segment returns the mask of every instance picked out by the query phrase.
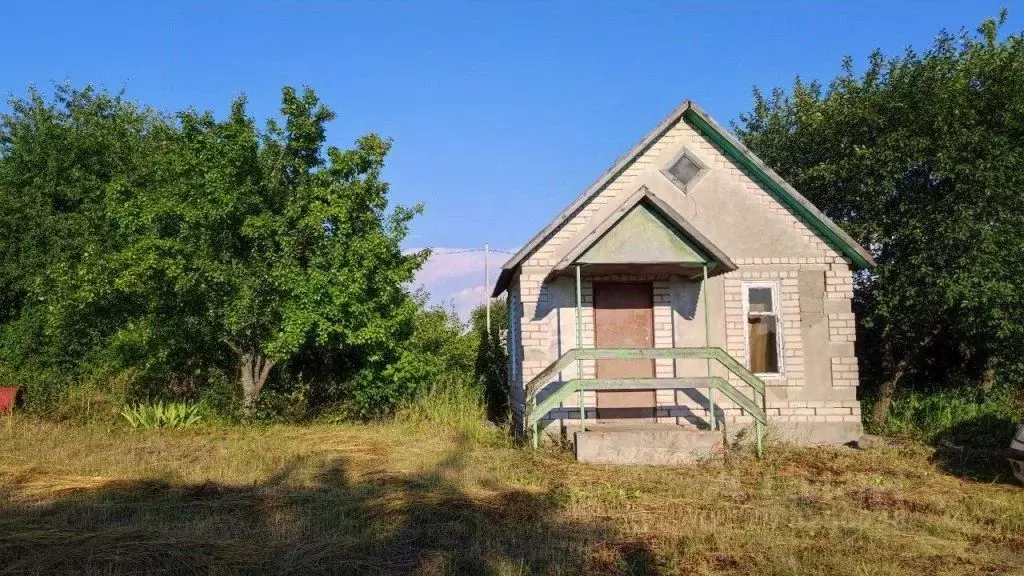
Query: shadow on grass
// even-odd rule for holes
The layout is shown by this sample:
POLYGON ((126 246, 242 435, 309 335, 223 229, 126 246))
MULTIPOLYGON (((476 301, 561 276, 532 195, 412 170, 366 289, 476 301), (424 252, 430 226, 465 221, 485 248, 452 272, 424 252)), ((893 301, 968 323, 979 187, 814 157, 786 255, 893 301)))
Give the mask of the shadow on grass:
POLYGON ((932 459, 934 464, 945 472, 964 479, 989 483, 1019 484, 1013 474, 1008 460, 1009 446, 1016 430, 1017 423, 1006 417, 985 416, 964 420, 938 434, 935 443, 936 451, 932 459))
POLYGON ((163 479, 105 482, 88 488, 79 483, 54 502, 43 504, 28 503, 35 483, 46 482, 46 477, 26 475, 0 487, 0 574, 109 573, 214 574, 514 574, 551 573, 657 574, 657 561, 650 547, 641 542, 620 542, 610 527, 563 519, 559 512, 567 498, 557 490, 535 492, 489 486, 468 491, 450 478, 465 466, 468 442, 464 442, 429 471, 409 474, 383 471, 353 476, 346 458, 335 459, 319 469, 314 482, 290 482, 299 463, 288 463, 265 481, 248 487, 215 483, 183 484, 163 479))
POLYGON ((1008 458, 1008 450, 1004 450, 992 448, 977 448, 942 445, 936 448, 932 461, 937 467, 945 472, 962 479, 979 482, 1007 484, 1020 486, 1020 482, 1014 476, 1008 458))

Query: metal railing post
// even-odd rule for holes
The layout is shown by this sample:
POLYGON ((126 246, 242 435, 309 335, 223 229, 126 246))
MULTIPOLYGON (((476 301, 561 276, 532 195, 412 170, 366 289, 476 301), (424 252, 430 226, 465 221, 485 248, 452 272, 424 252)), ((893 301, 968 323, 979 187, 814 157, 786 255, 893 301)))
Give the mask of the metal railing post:
MULTIPOLYGON (((582 299, 581 276, 581 268, 578 264, 575 268, 576 310, 576 348, 583 349, 582 338, 582 299)), ((580 413, 580 431, 585 432, 585 416, 584 393, 583 387, 581 385, 578 396, 580 413)), ((582 379, 582 359, 577 360, 577 378, 582 379)))
POLYGON ((760 406, 764 422, 764 423, 758 421, 757 432, 758 437, 757 440, 757 454, 758 458, 762 458, 762 450, 763 438, 765 430, 765 426, 767 421, 767 412, 766 397, 767 391, 766 389, 760 392, 754 392, 760 396, 760 406))
POLYGON ((538 449, 539 443, 539 435, 538 422, 535 415, 537 408, 536 390, 535 389, 531 395, 532 408, 531 417, 534 421, 532 425, 532 438, 531 443, 534 450, 538 449))
POLYGON ((758 458, 762 458, 763 454, 763 443, 764 425, 759 419, 755 419, 756 447, 756 454, 758 458))
MULTIPOLYGON (((707 288, 707 282, 708 276, 706 263, 702 268, 703 273, 701 285, 701 291, 703 296, 704 304, 705 336, 705 346, 710 348, 710 335, 709 294, 707 288)), ((709 417, 712 430, 717 430, 718 426, 715 403, 715 388, 710 386, 708 390, 709 408, 709 417)), ((710 358, 706 359, 707 369, 707 375, 710 379, 712 375, 712 363, 710 358)))

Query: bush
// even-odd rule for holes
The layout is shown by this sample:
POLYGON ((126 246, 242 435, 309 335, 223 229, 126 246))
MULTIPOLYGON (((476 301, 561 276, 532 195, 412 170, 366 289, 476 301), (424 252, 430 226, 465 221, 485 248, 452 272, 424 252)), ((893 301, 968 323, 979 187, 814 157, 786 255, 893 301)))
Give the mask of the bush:
POLYGON ((483 389, 490 419, 497 422, 507 420, 509 416, 507 335, 508 331, 508 316, 507 299, 494 299, 491 304, 491 331, 487 332, 486 321, 486 308, 483 304, 472 310, 470 335, 476 342, 475 378, 479 386, 483 389))
POLYGON ((309 399, 309 383, 298 379, 286 388, 269 387, 263 390, 252 412, 248 414, 243 414, 247 419, 259 422, 289 422, 294 423, 306 420, 310 413, 309 399))
POLYGON ((440 387, 461 386, 471 388, 474 383, 474 363, 477 344, 476 335, 470 332, 454 310, 443 306, 428 306, 426 293, 418 293, 416 299, 420 308, 414 316, 411 335, 399 348, 396 359, 381 370, 375 369, 362 370, 349 380, 338 384, 340 411, 360 419, 372 419, 394 415, 397 411, 414 404, 425 395, 431 394, 440 387))
MULTIPOLYGON (((996 386, 987 390, 980 388, 957 388, 931 391, 909 390, 899 394, 893 399, 885 425, 879 429, 870 429, 873 433, 918 439, 930 443, 949 443, 964 446, 1004 448, 1009 445, 1017 426, 1024 421, 1024 398, 1022 392, 1009 386, 996 386)), ((870 414, 871 410, 865 410, 865 414, 870 414)))
POLYGON ((154 404, 137 404, 133 406, 127 406, 122 410, 121 415, 133 429, 174 429, 185 428, 197 424, 202 418, 202 405, 194 403, 165 403, 161 401, 154 404))

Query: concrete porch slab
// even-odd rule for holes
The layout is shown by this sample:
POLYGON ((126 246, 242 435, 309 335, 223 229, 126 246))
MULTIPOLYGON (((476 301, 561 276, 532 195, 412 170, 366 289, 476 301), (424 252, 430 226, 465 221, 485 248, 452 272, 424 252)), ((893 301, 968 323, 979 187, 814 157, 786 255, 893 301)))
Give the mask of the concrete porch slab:
POLYGON ((692 463, 705 458, 720 455, 724 449, 722 432, 690 429, 672 425, 644 424, 598 424, 587 426, 585 431, 577 431, 574 435, 577 460, 581 462, 626 465, 680 465, 692 463))

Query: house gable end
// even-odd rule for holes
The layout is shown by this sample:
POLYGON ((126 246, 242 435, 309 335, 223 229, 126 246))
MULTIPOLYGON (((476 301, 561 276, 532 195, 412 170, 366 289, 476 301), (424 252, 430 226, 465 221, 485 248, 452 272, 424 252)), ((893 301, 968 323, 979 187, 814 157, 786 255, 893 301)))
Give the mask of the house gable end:
POLYGON ((740 142, 733 137, 698 107, 691 105, 684 113, 684 118, 703 136, 715 144, 733 161, 742 167, 752 179, 765 188, 781 203, 799 217, 802 222, 826 240, 829 244, 859 268, 871 267, 875 264, 873 257, 844 231, 809 201, 794 189, 740 142))
MULTIPOLYGON (((687 101, 664 120, 579 197, 564 211, 505 264, 494 290, 495 297, 504 291, 515 269, 529 258, 531 266, 542 266, 560 263, 558 256, 565 253, 563 246, 571 241, 582 229, 592 227, 594 220, 616 205, 623 205, 623 186, 652 184, 654 190, 659 190, 672 206, 687 214, 685 203, 678 195, 685 196, 689 192, 668 181, 661 170, 653 170, 673 190, 671 194, 652 181, 650 164, 668 150, 677 150, 683 133, 698 134, 707 141, 735 167, 730 170, 741 170, 752 186, 760 187, 772 197, 779 209, 792 214, 809 235, 818 237, 832 250, 845 257, 857 267, 874 265, 871 255, 722 128, 693 103, 687 101)), ((737 199, 721 198, 722 208, 705 205, 703 209, 729 209, 728 203, 737 199)), ((698 183, 697 188, 710 184, 698 183)), ((750 210, 746 210, 748 216, 755 213, 750 210)))

